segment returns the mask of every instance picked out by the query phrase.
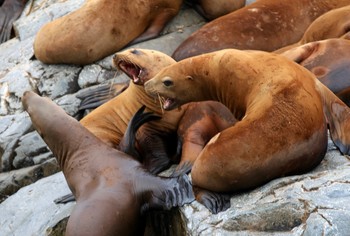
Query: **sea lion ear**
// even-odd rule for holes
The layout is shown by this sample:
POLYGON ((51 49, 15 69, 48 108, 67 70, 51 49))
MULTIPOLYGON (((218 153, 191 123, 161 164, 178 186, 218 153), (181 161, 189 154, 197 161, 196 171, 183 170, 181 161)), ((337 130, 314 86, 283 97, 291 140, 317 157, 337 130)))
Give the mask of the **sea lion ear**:
POLYGON ((186 78, 185 76, 186 80, 194 80, 192 76, 186 76, 186 78))

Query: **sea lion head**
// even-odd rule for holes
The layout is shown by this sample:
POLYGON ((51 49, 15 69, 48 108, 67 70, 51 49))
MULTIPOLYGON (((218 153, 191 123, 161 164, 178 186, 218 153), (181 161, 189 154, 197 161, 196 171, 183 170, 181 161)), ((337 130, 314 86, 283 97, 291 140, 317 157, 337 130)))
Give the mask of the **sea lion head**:
POLYGON ((160 71, 160 69, 172 64, 176 61, 169 56, 161 52, 155 50, 139 49, 132 48, 115 54, 113 58, 113 65, 118 69, 122 71, 132 80, 134 84, 142 85, 154 76, 160 71))
POLYGON ((197 76, 189 70, 185 70, 186 65, 183 63, 174 63, 176 64, 167 67, 162 70, 154 77, 150 80, 145 83, 144 85, 146 93, 147 93, 153 97, 159 98, 161 104, 164 110, 171 110, 181 106, 182 105, 194 101, 201 101, 205 100, 204 98, 202 86, 199 82, 200 78, 197 78, 197 76))

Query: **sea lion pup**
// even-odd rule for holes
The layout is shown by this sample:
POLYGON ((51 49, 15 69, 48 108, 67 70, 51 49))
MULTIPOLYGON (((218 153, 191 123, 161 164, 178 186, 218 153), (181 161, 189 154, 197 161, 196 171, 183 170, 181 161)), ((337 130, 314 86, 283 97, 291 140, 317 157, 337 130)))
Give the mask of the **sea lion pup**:
POLYGON ((191 185, 185 175, 180 178, 163 178, 151 175, 144 169, 140 163, 128 155, 110 147, 97 138, 73 118, 68 115, 58 106, 48 99, 43 98, 32 92, 26 92, 23 96, 22 100, 24 107, 29 114, 34 126, 56 157, 71 190, 77 199, 77 203, 69 219, 66 230, 66 235, 134 235, 137 231, 141 212, 150 209, 168 209, 193 201, 193 194, 190 189, 191 185))
POLYGON ((308 43, 288 50, 280 55, 284 56, 296 62, 309 70, 326 86, 350 107, 350 42, 349 40, 338 38, 340 39, 330 39, 308 43))
POLYGON ((260 51, 243 51, 232 49, 227 49, 186 59, 162 69, 154 78, 145 83, 145 91, 153 96, 161 96, 165 100, 163 108, 169 110, 192 101, 215 100, 220 101, 230 109, 239 121, 233 126, 221 132, 210 140, 194 163, 191 173, 193 186, 216 192, 235 192, 257 187, 275 178, 293 174, 304 173, 318 165, 325 155, 327 148, 327 119, 330 125, 330 130, 332 138, 343 153, 348 154, 350 141, 348 133, 350 116, 349 108, 306 69, 290 60, 279 55, 260 51))
POLYGON ((0 44, 10 39, 11 37, 12 30, 13 26, 13 23, 21 14, 27 1, 28 0, 4 0, 0 5, 0 44))
POLYGON ((215 0, 217 1, 209 0, 188 0, 184 2, 188 3, 191 6, 202 16, 208 20, 212 20, 241 8, 245 6, 246 0, 215 0))
POLYGON ((34 43, 34 51, 36 58, 45 63, 52 64, 56 64, 61 63, 83 65, 92 63, 114 53, 133 41, 133 43, 139 42, 156 37, 167 23, 178 13, 182 4, 182 0, 147 0, 138 2, 125 0, 89 0, 79 9, 67 15, 57 19, 47 24, 40 29, 36 36, 34 43))
POLYGON ((340 38, 344 37, 349 32, 350 26, 350 5, 340 8, 334 9, 320 16, 314 21, 310 25, 305 32, 301 40, 296 43, 282 48, 275 51, 277 53, 281 53, 292 48, 311 42, 323 40, 333 38, 340 38))
POLYGON ((191 35, 176 49, 172 56, 177 61, 193 56, 226 48, 245 49, 252 49, 268 51, 273 51, 296 42, 300 40, 308 26, 320 15, 332 9, 342 7, 350 4, 350 0, 325 0, 320 3, 320 1, 311 0, 295 0, 292 5, 289 1, 263 0, 259 0, 233 12, 209 22, 191 35))

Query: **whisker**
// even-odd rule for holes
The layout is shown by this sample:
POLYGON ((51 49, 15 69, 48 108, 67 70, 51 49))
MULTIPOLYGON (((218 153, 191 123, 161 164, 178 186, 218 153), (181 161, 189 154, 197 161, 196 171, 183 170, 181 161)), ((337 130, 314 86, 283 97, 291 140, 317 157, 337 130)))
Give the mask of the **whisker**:
MULTIPOLYGON (((157 93, 158 99, 160 103, 162 114, 164 114, 163 105, 163 101, 160 95, 158 94, 160 93, 157 93)), ((163 99, 164 99, 164 98, 163 97, 163 99)))

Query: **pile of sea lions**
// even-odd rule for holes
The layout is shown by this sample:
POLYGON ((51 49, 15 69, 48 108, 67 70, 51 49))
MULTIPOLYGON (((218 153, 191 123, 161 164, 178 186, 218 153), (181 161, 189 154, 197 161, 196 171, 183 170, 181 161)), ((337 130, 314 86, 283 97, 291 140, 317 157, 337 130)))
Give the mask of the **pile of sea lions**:
POLYGON ((322 1, 296 0, 291 4, 285 1, 271 0, 260 0, 244 7, 241 1, 218 1, 216 7, 231 3, 231 12, 221 11, 227 7, 215 8, 209 1, 190 1, 202 15, 211 21, 195 32, 177 48, 171 57, 159 51, 133 48, 117 52, 127 45, 156 37, 167 22, 173 18, 181 8, 182 1, 144 1, 139 6, 129 1, 88 0, 82 8, 43 27, 37 35, 34 45, 36 58, 46 63, 88 64, 114 53, 113 64, 115 68, 124 72, 131 80, 126 89, 88 114, 79 122, 71 118, 50 101, 31 92, 24 93, 23 104, 32 119, 34 126, 57 157, 77 203, 68 223, 67 234, 84 234, 94 232, 100 225, 105 230, 98 235, 130 234, 132 226, 139 223, 143 212, 149 209, 168 209, 188 203, 195 199, 204 205, 214 214, 229 208, 231 194, 260 186, 276 178, 288 175, 306 173, 322 162, 327 150, 327 131, 341 152, 346 155, 350 154, 349 67, 349 56, 350 48, 348 18, 350 0, 326 0, 322 1), (169 178, 156 176, 173 164, 179 164, 169 178), (191 173, 191 183, 186 176, 191 173))

